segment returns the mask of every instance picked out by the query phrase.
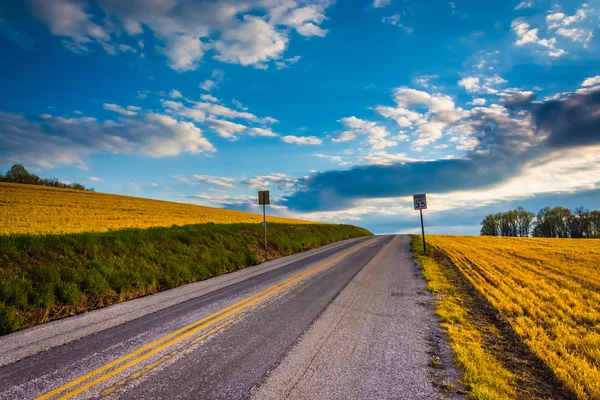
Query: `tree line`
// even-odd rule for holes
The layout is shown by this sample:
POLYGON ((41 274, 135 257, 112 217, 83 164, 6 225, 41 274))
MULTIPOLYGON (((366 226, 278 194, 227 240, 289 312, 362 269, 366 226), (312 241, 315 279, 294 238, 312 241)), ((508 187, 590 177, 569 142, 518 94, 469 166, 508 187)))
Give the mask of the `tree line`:
POLYGON ((571 210, 564 207, 558 206, 553 208, 549 207, 544 207, 536 214, 519 207, 514 210, 487 215, 481 223, 482 227, 479 235, 486 236, 535 237, 558 238, 600 238, 600 210, 591 211, 581 206, 571 210))
POLYGON ((0 182, 18 183, 25 184, 45 186, 90 191, 94 191, 94 188, 87 188, 83 185, 78 183, 67 183, 61 182, 56 178, 42 178, 34 174, 28 172, 22 164, 14 164, 4 175, 0 173, 0 182))

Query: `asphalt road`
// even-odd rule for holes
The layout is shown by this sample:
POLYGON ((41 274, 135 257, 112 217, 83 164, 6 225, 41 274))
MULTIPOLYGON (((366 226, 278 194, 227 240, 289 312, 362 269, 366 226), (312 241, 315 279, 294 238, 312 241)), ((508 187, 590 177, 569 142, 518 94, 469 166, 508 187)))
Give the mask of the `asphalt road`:
POLYGON ((441 379, 457 379, 439 328, 433 315, 431 297, 424 289, 424 282, 408 251, 408 236, 381 236, 344 242, 261 266, 249 268, 211 286, 210 280, 198 287, 202 295, 185 297, 163 309, 152 304, 163 302, 167 293, 92 313, 73 322, 59 321, 49 327, 22 332, 0 339, 0 362, 0 399, 59 398, 187 399, 296 398, 319 399, 323 398, 356 399, 377 398, 436 399, 456 396, 440 388, 441 379), (157 310, 142 316, 131 312, 131 319, 104 327, 99 323, 95 333, 76 334, 97 313, 108 320, 132 305, 157 310), (428 367, 433 354, 441 356, 447 366, 444 370, 428 367), (56 347, 48 347, 46 338, 51 338, 56 347))

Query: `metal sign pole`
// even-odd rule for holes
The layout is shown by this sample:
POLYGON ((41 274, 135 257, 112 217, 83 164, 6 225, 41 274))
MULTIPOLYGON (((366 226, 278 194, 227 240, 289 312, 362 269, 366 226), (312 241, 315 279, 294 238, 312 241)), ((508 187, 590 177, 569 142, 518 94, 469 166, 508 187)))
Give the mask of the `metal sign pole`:
POLYGON ((263 205, 263 222, 262 224, 264 228, 264 244, 266 250, 267 248, 267 233, 266 212, 266 204, 270 204, 270 200, 269 191, 259 191, 258 194, 258 199, 259 205, 263 205))
POLYGON ((424 227, 423 218, 422 209, 420 209, 420 215, 422 231, 422 238, 423 242, 424 254, 426 254, 426 243, 425 238, 424 227))
POLYGON ((263 204, 263 217, 264 235, 264 239, 265 249, 267 249, 267 235, 266 216, 266 206, 267 205, 263 204))

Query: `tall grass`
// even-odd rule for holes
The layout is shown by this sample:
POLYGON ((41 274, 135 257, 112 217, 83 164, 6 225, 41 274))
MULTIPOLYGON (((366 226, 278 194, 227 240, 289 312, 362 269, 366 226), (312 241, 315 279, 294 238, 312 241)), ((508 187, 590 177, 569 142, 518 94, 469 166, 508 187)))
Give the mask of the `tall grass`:
POLYGON ((350 238, 371 235, 367 230, 349 225, 308 224, 302 225, 273 223, 269 225, 269 252, 262 249, 263 228, 257 224, 209 224, 202 224, 142 229, 130 229, 100 233, 93 232, 61 235, 0 235, 0 335, 26 327, 192 282, 205 279, 253 265, 266 260, 350 238))

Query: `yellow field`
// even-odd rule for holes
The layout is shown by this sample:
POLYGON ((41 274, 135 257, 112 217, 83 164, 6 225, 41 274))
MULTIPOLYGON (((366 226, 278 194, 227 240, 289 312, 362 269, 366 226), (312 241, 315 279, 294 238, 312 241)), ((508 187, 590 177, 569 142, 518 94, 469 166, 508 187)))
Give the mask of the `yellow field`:
MULTIPOLYGON (((89 231, 104 231, 134 227, 143 228, 147 227, 181 225, 213 222, 217 224, 232 223, 262 223, 262 215, 194 205, 83 191, 53 188, 40 186, 5 183, 0 183, 0 234, 17 233, 37 234, 52 233, 71 233, 89 231)), ((267 216, 267 222, 312 223, 307 221, 267 216)))
POLYGON ((429 236, 429 244, 448 255, 457 267, 506 319, 521 338, 554 372, 561 381, 581 399, 600 399, 600 240, 574 239, 547 239, 441 236, 429 236))

